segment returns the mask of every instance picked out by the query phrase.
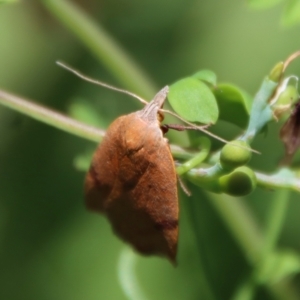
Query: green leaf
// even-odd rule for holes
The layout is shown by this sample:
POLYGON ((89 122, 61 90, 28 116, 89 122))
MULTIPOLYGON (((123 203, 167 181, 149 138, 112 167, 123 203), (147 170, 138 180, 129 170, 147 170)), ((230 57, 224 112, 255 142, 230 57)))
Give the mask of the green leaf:
POLYGON ((202 70, 201 70, 193 75, 191 76, 193 77, 210 84, 214 86, 217 84, 217 77, 215 73, 209 70, 204 70, 206 69, 202 70))
POLYGON ((246 92, 239 88, 231 84, 224 83, 218 85, 214 90, 214 94, 216 98, 219 107, 220 115, 220 119, 224 120, 234 124, 244 129, 247 126, 251 107, 252 103, 252 98, 246 92))
POLYGON ((175 112, 187 120, 191 122, 197 122, 205 124, 213 124, 217 121, 219 112, 216 100, 213 93, 206 84, 193 77, 189 77, 178 81, 171 85, 168 97, 170 103, 175 112))
POLYGON ((285 7, 284 12, 282 16, 281 21, 282 25, 286 26, 287 27, 292 26, 300 22, 300 1, 298 0, 289 0, 285 7))
POLYGON ((271 7, 274 6, 282 1, 283 0, 248 0, 248 3, 251 8, 258 9, 266 9, 271 7))

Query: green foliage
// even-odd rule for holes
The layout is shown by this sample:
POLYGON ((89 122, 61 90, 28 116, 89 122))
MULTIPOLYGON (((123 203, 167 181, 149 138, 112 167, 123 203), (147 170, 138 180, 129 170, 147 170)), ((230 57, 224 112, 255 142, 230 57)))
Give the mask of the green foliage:
POLYGON ((239 88, 231 84, 222 83, 224 84, 218 84, 213 91, 218 103, 220 114, 220 119, 234 124, 242 128, 246 127, 248 123, 250 111, 252 103, 252 97, 240 88, 239 88))
POLYGON ((214 86, 217 84, 217 77, 215 73, 210 70, 201 70, 199 71, 193 75, 191 76, 196 78, 198 78, 197 79, 205 82, 214 86))
POLYGON ((207 85, 201 81, 194 77, 187 77, 189 78, 182 79, 176 82, 170 86, 170 91, 168 97, 170 103, 173 109, 184 118, 189 121, 193 122, 197 122, 205 124, 213 124, 217 121, 219 112, 216 100, 213 94, 207 85))
POLYGON ((207 70, 202 70, 189 77, 178 81, 171 85, 168 99, 173 109, 180 115, 189 121, 193 122, 197 122, 205 124, 215 124, 218 118, 236 125, 244 129, 248 123, 249 115, 252 103, 252 97, 240 88, 232 84, 222 83, 217 85, 217 78, 214 72, 207 70), (206 85, 202 83, 202 81, 208 84, 211 89, 211 93, 208 89, 206 85))

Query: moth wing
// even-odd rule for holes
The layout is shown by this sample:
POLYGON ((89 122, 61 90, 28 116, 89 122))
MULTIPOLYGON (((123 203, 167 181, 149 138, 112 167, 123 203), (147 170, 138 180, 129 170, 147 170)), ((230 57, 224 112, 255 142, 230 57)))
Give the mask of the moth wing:
POLYGON ((123 150, 119 145, 121 129, 123 126, 124 118, 123 116, 116 119, 109 127, 103 140, 95 152, 88 172, 85 179, 85 202, 88 209, 99 212, 105 212, 105 207, 118 176, 119 164, 119 157, 124 156, 123 150))
POLYGON ((148 255, 159 255, 166 256, 175 262, 178 236, 178 210, 177 179, 173 159, 170 152, 169 145, 163 137, 160 129, 157 123, 149 124, 140 118, 137 113, 122 117, 121 122, 117 120, 112 124, 107 133, 107 137, 100 146, 98 153, 94 157, 92 164, 98 167, 95 175, 92 167, 88 174, 86 182, 87 198, 87 203, 93 203, 92 207, 99 211, 104 212, 108 217, 116 234, 129 243, 139 252, 148 255), (110 165, 116 168, 112 171, 108 169, 110 165), (99 201, 100 205, 94 205, 99 201), (117 137, 118 142, 114 142, 117 137))

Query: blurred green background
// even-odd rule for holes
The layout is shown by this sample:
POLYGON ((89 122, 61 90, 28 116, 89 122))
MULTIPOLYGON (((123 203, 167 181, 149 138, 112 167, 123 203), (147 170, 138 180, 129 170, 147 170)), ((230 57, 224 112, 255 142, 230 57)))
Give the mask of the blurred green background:
MULTIPOLYGON (((84 172, 75 168, 76 157, 83 153, 91 153, 96 145, 43 124, 0 106, 0 299, 10 300, 127 299, 119 280, 120 273, 131 280, 130 269, 126 269, 126 260, 132 257, 123 243, 114 236, 105 217, 85 211, 83 199, 84 172)), ((157 89, 204 68, 214 70, 220 82, 232 82, 254 95, 264 77, 276 63, 300 48, 298 26, 287 29, 280 27, 281 5, 265 11, 250 10, 243 0, 212 0, 208 1, 186 0, 141 0, 73 1, 97 23, 101 24, 152 80, 152 85, 157 89)), ((137 101, 82 81, 57 66, 54 62, 59 59, 67 62, 87 74, 115 85, 127 88, 102 64, 83 45, 40 1, 21 1, 13 4, 0 4, 0 87, 68 114, 80 115, 78 107, 93 105, 99 117, 94 123, 104 128, 116 117, 140 108, 137 101)), ((137 265, 138 287, 142 289, 147 299, 231 299, 244 277, 250 274, 251 268, 235 239, 205 194, 190 184, 193 195, 189 199, 181 193, 180 200, 181 215, 178 265, 175 269, 168 261, 158 258, 133 257, 137 265)), ((270 126, 267 136, 260 135, 253 146, 262 153, 254 156, 251 163, 254 168, 267 172, 275 171, 284 150, 278 139, 278 125, 270 126)), ((299 194, 293 193, 278 246, 300 250, 299 194)), ((246 198, 240 200, 253 216, 257 226, 264 226, 275 191, 258 190, 246 198)), ((215 130, 223 137, 230 138, 237 129, 223 124, 215 130)), ((254 299, 274 299, 262 287, 254 299)), ((288 69, 300 76, 300 61, 288 69)), ((293 282, 300 295, 300 277, 295 276, 293 282)))

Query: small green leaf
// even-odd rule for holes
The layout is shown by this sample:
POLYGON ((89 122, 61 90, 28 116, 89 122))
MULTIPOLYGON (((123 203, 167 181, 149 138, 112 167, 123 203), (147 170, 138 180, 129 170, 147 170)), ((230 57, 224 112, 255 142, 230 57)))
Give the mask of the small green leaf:
POLYGON ((181 116, 187 120, 191 122, 197 122, 205 124, 213 124, 217 121, 219 112, 216 100, 213 94, 206 84, 193 77, 190 77, 183 79, 176 82, 170 86, 170 90, 168 96, 169 101, 173 109, 181 116))
POLYGON ((236 125, 242 128, 246 127, 248 123, 249 115, 252 103, 252 98, 244 91, 237 87, 233 85, 224 83, 225 84, 219 84, 215 90, 214 88, 214 94, 216 98, 219 107, 220 115, 220 119, 227 121, 236 125))
POLYGON ((266 9, 271 7, 274 6, 282 1, 283 0, 248 0, 248 3, 251 8, 258 9, 266 9))
POLYGON ((215 73, 209 70, 204 70, 206 69, 202 70, 201 70, 193 75, 191 76, 193 77, 210 84, 214 86, 217 84, 217 77, 215 73))
POLYGON ((300 1, 298 0, 289 0, 285 7, 284 12, 282 16, 281 21, 282 25, 286 26, 287 27, 292 26, 300 22, 300 1))

